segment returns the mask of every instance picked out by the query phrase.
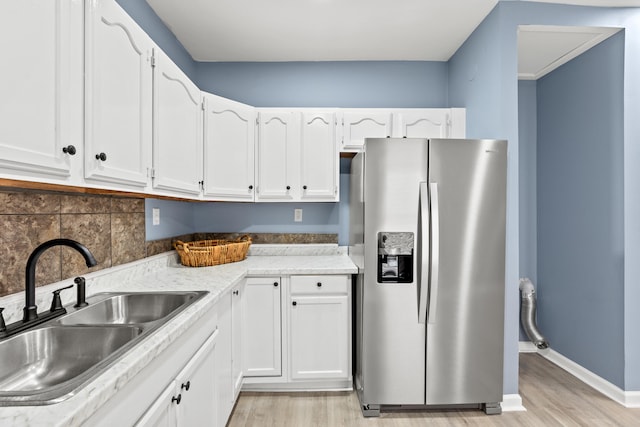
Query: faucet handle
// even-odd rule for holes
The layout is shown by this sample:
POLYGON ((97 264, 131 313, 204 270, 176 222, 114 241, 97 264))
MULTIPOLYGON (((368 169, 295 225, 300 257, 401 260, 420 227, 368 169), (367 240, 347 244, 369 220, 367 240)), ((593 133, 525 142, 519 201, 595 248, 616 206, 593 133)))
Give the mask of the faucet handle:
POLYGON ((53 297, 51 306, 50 311, 53 312, 58 310, 63 309, 62 302, 61 304, 60 292, 63 290, 68 289, 73 287, 73 285, 70 285, 53 291, 53 297))
POLYGON ((2 332, 6 331, 6 326, 4 318, 2 314, 4 307, 0 307, 0 332, 2 332))

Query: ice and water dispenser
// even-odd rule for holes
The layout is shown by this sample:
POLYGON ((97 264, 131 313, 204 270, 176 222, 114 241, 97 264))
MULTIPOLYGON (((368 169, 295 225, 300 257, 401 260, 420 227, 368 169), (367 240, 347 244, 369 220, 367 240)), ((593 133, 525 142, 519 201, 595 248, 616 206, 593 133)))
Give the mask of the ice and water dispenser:
POLYGON ((413 283, 414 234, 409 232, 378 232, 378 283, 413 283))

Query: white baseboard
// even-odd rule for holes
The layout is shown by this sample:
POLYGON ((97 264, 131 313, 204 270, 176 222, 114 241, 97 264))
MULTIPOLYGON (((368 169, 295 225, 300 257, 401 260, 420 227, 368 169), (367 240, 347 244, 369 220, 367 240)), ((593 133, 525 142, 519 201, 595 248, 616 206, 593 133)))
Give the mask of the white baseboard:
POLYGON ((531 353, 538 352, 538 349, 532 342, 528 341, 519 341, 519 352, 522 353, 531 353))
POLYGON ((526 408, 522 404, 522 397, 518 394, 509 394, 507 395, 503 395, 503 400, 501 403, 502 411, 507 412, 526 411, 526 408))
POLYGON ((555 364, 611 399, 628 408, 640 408, 640 391, 625 391, 613 384, 557 352, 551 349, 538 350, 532 343, 520 342, 520 352, 537 352, 548 360, 555 364))

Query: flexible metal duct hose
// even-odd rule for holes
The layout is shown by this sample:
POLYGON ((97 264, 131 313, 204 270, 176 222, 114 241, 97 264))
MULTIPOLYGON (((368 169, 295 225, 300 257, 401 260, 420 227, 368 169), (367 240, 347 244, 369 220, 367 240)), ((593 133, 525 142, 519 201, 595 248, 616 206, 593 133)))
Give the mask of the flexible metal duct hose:
POLYGON ((530 340, 537 348, 542 349, 548 348, 549 346, 547 341, 538 329, 535 318, 536 316, 536 296, 534 287, 531 281, 527 278, 521 278, 519 287, 521 294, 521 323, 524 330, 530 340))

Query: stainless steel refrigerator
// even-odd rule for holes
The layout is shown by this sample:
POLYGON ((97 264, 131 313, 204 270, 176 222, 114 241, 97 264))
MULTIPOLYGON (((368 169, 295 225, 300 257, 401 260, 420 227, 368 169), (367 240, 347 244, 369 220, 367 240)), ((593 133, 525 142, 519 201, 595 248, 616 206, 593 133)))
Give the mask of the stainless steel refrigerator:
POLYGON ((386 139, 366 139, 364 151, 352 159, 350 202, 350 255, 359 268, 355 288, 355 357, 356 387, 364 416, 378 416, 381 406, 448 405, 477 406, 489 414, 501 412, 503 368, 506 188, 507 142, 502 140, 426 139, 386 139))

